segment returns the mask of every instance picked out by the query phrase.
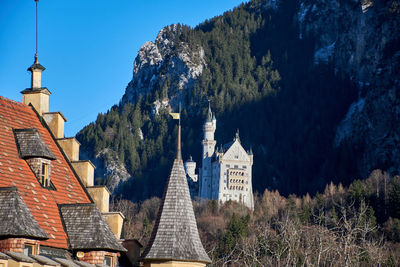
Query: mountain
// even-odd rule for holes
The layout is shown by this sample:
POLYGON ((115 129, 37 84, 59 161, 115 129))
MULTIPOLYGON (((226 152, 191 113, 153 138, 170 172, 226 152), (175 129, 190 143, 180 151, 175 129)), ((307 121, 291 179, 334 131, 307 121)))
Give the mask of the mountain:
POLYGON ((347 1, 309 0, 253 0, 202 23, 194 28, 178 24, 164 27, 153 42, 146 42, 140 49, 134 62, 133 75, 120 102, 76 134, 86 157, 97 162, 96 175, 107 179, 98 179, 98 183, 107 183, 113 192, 135 200, 140 200, 160 194, 175 152, 176 124, 168 118, 168 111, 177 110, 182 103, 183 158, 187 159, 191 155, 199 164, 201 155, 202 125, 209 99, 217 117, 216 141, 220 144, 229 142, 238 128, 243 146, 254 150, 253 188, 261 193, 266 188, 277 189, 285 195, 321 191, 328 182, 348 184, 354 179, 367 177, 372 170, 379 168, 393 174, 399 173, 400 163, 399 77, 400 55, 400 3, 396 0, 389 1, 357 0, 347 1))

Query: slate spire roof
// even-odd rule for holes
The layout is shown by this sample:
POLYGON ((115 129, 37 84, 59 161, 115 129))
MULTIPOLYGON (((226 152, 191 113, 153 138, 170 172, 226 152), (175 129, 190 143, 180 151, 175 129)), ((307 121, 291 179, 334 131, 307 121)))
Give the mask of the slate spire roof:
POLYGON ((34 218, 18 192, 16 187, 2 187, 0 190, 0 236, 17 237, 26 237, 41 240, 49 238, 34 218))
POLYGON ((195 262, 210 263, 211 261, 206 253, 199 237, 196 220, 195 218, 183 163, 181 158, 176 157, 173 164, 171 172, 167 181, 155 224, 151 237, 142 256, 143 261, 160 260, 166 260, 189 261, 195 262))
POLYGON ((82 249, 88 250, 89 249, 107 249, 117 251, 127 251, 117 240, 106 222, 102 218, 102 216, 95 204, 89 203, 91 204, 69 204, 59 205, 64 225, 68 234, 70 247, 75 250, 82 249))

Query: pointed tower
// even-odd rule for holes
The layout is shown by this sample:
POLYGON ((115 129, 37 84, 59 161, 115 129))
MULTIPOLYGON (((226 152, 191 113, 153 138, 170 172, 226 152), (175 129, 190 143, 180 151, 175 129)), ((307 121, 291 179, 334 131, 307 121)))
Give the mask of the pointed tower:
POLYGON ((177 152, 170 175, 167 181, 158 214, 152 234, 142 256, 142 261, 146 267, 155 266, 159 267, 164 266, 174 267, 177 266, 204 266, 212 262, 206 253, 200 240, 191 200, 180 149, 181 128, 179 123, 178 131, 177 152))
POLYGON ((206 199, 210 199, 212 195, 212 184, 213 186, 212 179, 212 172, 211 163, 212 157, 215 151, 216 142, 214 139, 214 135, 216 128, 216 120, 215 116, 211 110, 210 103, 209 104, 206 122, 205 122, 203 126, 204 134, 204 138, 202 142, 203 148, 202 166, 200 172, 199 197, 206 199))

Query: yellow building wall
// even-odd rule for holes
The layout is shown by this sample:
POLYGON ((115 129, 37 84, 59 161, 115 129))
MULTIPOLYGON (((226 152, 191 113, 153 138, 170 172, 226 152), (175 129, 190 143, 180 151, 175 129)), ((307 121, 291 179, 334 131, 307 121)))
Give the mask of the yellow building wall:
POLYGON ((70 161, 78 161, 79 159, 79 151, 80 143, 74 138, 62 138, 64 139, 59 139, 57 140, 59 145, 60 145, 66 155, 70 161))
POLYGON ((104 213, 102 214, 110 227, 117 239, 120 239, 121 237, 122 229, 123 225, 124 217, 121 212, 110 212, 108 213, 104 213))
POLYGON ((94 185, 94 170, 95 168, 93 164, 89 161, 73 161, 71 163, 75 171, 85 186, 85 187, 89 187, 94 185))
POLYGON ((66 120, 65 119, 59 112, 55 112, 53 113, 45 113, 43 114, 43 118, 44 118, 51 131, 55 137, 56 139, 64 138, 64 124, 66 120))
POLYGON ((105 213, 109 212, 109 199, 110 193, 106 187, 104 186, 95 186, 93 187, 87 187, 87 190, 91 196, 93 200, 96 204, 101 213, 105 213))
POLYGON ((40 115, 49 111, 49 95, 46 94, 41 92, 36 92, 38 93, 27 93, 23 94, 23 104, 29 105, 30 102, 36 110, 40 115))
POLYGON ((9 261, 8 259, 8 267, 33 267, 33 264, 32 263, 22 262, 18 262, 14 260, 10 259, 9 261))

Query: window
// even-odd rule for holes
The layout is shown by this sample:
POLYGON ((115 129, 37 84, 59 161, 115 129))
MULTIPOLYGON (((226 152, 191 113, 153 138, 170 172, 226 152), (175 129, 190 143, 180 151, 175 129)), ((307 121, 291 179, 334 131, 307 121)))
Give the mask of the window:
POLYGON ((245 165, 243 165, 242 168, 245 169, 248 167, 245 165))
POLYGON ((42 163, 42 169, 41 178, 41 182, 44 187, 49 187, 50 185, 49 168, 49 164, 45 163, 42 163))
POLYGON ((238 168, 238 165, 234 165, 234 168, 238 168))
POLYGON ((28 256, 31 255, 35 255, 36 253, 35 246, 36 248, 35 244, 25 244, 24 247, 24 254, 28 256))
POLYGON ((105 256, 104 263, 105 266, 113 267, 114 265, 114 260, 112 256, 105 256))

